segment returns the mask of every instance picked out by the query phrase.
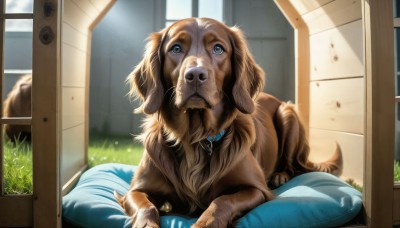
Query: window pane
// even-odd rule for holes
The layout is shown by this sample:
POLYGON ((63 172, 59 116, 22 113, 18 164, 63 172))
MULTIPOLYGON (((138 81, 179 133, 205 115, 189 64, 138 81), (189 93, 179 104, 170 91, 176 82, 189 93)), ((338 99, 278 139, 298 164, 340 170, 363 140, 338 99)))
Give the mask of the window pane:
POLYGON ((212 18, 216 20, 223 21, 223 0, 199 0, 199 17, 205 17, 212 18))
POLYGON ((400 17, 400 0, 393 0, 394 5, 393 10, 394 17, 400 17))
MULTIPOLYGON (((13 19, 4 21, 6 25, 4 39, 4 76, 3 99, 5 99, 3 109, 5 117, 31 117, 31 96, 32 86, 31 82, 32 64, 32 19, 26 20, 13 19)), ((5 134, 3 138, 4 152, 3 163, 4 164, 2 172, 4 180, 4 194, 32 194, 32 152, 30 140, 31 138, 31 126, 23 125, 4 125, 5 134)))
POLYGON ((6 0, 6 13, 33 13, 33 0, 6 0))
POLYGON ((32 32, 33 28, 33 20, 31 19, 9 19, 5 21, 5 28, 6 32, 32 32))
POLYGON ((177 20, 187 18, 192 16, 192 1, 190 0, 167 0, 166 3, 166 11, 167 9, 166 15, 166 19, 169 20, 177 20))

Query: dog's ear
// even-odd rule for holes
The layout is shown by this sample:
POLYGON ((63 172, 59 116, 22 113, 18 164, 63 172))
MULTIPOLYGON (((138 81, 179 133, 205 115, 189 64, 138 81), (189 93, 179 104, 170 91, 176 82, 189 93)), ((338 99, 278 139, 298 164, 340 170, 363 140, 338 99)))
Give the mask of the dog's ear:
POLYGON ((148 42, 146 48, 143 58, 139 64, 135 68, 132 73, 128 76, 128 80, 130 84, 130 89, 129 96, 134 96, 135 95, 141 99, 143 103, 139 108, 134 111, 139 112, 143 112, 147 114, 152 114, 159 110, 163 101, 163 97, 164 89, 161 80, 162 75, 161 74, 162 61, 161 56, 161 50, 163 35, 163 31, 151 34, 148 38, 148 42))
POLYGON ((236 106, 241 112, 247 114, 252 113, 255 109, 254 97, 261 91, 264 85, 264 71, 258 66, 250 52, 247 43, 243 34, 238 28, 232 26, 231 31, 231 35, 230 39, 232 47, 232 71, 234 75, 235 80, 232 91, 232 95, 236 106))

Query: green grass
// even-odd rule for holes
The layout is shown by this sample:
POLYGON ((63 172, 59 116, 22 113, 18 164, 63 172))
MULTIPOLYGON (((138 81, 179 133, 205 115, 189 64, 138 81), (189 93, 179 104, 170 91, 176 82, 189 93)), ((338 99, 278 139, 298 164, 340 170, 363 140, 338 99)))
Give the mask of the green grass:
POLYGON ((88 162, 89 167, 104 163, 119 163, 133 165, 137 165, 142 157, 143 150, 143 146, 133 141, 132 137, 107 137, 96 136, 90 138, 89 142, 88 155, 88 162))
POLYGON ((399 183, 400 185, 400 162, 396 162, 395 160, 394 169, 394 181, 399 183))
MULTIPOLYGON (((30 194, 33 192, 32 173, 32 155, 30 143, 22 142, 17 142, 14 146, 9 140, 5 140, 4 151, 4 193, 8 195, 15 194, 30 194)), ((89 139, 88 158, 88 167, 90 168, 96 165, 106 163, 120 163, 124 164, 137 165, 141 158, 143 151, 142 145, 134 142, 131 136, 123 137, 116 137, 94 136, 89 139)))
POLYGON ((4 147, 4 168, 3 166, 4 173, 4 194, 28 194, 32 193, 33 189, 32 176, 32 158, 31 147, 30 143, 22 142, 16 142, 14 146, 10 141, 6 140, 4 147))
MULTIPOLYGON (((32 158, 31 147, 29 143, 22 142, 18 142, 14 145, 7 140, 5 140, 4 149, 4 194, 32 194, 32 158)), ((142 155, 143 151, 142 145, 135 143, 131 137, 117 137, 91 136, 89 141, 88 158, 89 168, 102 163, 118 163, 134 165, 138 164, 142 155)), ((400 162, 394 162, 394 181, 400 183, 400 162)), ((351 180, 347 181, 361 192, 363 188, 351 180)))

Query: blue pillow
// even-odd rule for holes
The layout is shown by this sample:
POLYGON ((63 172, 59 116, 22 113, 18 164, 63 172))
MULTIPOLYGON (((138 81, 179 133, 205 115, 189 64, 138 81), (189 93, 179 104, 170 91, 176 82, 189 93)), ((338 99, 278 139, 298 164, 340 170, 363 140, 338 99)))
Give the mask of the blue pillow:
MULTIPOLYGON (((353 219, 359 212, 362 206, 362 198, 361 193, 333 175, 319 172, 314 172, 301 175, 294 178, 284 185, 274 191, 276 199, 260 205, 249 212, 238 220, 237 227, 330 227, 342 225, 353 219)), ((70 224, 83 227, 131 227, 131 219, 125 213, 114 197, 113 191, 123 194, 128 191, 136 167, 122 164, 103 164, 92 168, 84 173, 74 189, 63 198, 63 220, 70 224)), ((173 216, 161 216, 161 227, 188 227, 195 222, 196 218, 173 216)))

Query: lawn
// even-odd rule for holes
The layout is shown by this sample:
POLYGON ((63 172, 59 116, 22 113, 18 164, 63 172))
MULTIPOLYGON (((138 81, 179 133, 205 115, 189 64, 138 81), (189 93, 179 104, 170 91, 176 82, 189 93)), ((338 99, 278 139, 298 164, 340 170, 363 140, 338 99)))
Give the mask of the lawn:
MULTIPOLYGON (((14 145, 9 141, 5 139, 4 152, 4 194, 28 194, 32 193, 33 186, 32 181, 32 158, 31 147, 30 143, 20 142, 14 145)), ((138 164, 143 152, 143 148, 141 145, 134 142, 132 136, 122 137, 112 137, 97 136, 93 137, 90 137, 88 152, 88 164, 89 168, 102 163, 120 163, 134 165, 138 164)))
POLYGON ((142 157, 143 149, 142 145, 135 142, 131 136, 125 137, 114 137, 96 136, 90 138, 89 142, 88 155, 88 164, 89 168, 99 164, 108 163, 120 163, 124 164, 137 165, 142 157))
MULTIPOLYGON (((32 193, 32 158, 31 147, 29 143, 21 142, 14 145, 6 140, 4 150, 4 194, 28 194, 32 193)), ((112 137, 96 136, 90 138, 88 152, 88 163, 89 168, 102 163, 120 163, 124 164, 137 165, 139 162, 143 152, 143 147, 139 144, 135 143, 131 136, 123 137, 112 137)), ((400 162, 395 162, 394 173, 394 181, 400 182, 400 162)), ((362 188, 355 183, 351 183, 351 179, 347 181, 362 192, 362 188)))

